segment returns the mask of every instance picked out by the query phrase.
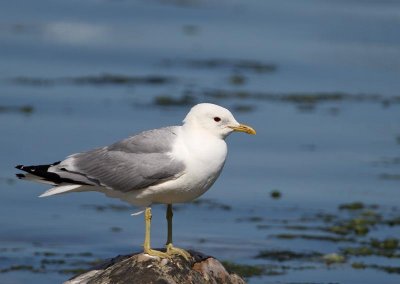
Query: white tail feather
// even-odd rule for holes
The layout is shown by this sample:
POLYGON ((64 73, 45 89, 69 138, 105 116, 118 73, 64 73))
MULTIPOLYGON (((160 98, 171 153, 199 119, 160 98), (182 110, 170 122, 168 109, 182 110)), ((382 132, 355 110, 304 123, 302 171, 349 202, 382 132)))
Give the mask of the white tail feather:
POLYGON ((73 191, 78 188, 82 186, 80 185, 76 185, 70 184, 72 185, 63 185, 54 187, 48 190, 39 196, 40 197, 46 197, 48 196, 60 194, 68 192, 73 191))

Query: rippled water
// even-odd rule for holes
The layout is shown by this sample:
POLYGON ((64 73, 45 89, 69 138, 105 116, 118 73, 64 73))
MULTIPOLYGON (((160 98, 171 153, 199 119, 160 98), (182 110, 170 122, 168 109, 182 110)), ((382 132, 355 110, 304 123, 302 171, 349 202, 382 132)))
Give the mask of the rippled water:
MULTIPOLYGON (((141 250, 144 229, 142 217, 130 217, 134 209, 95 193, 81 193, 42 199, 36 197, 48 187, 14 180, 14 165, 54 162, 72 153, 108 144, 142 130, 180 123, 192 104, 208 100, 230 108, 239 121, 252 125, 257 131, 257 136, 233 135, 228 138, 229 157, 222 175, 200 204, 183 205, 177 208, 174 226, 175 244, 209 253, 220 259, 237 263, 268 266, 274 265, 279 274, 250 278, 249 283, 398 283, 400 275, 371 267, 362 270, 351 267, 356 262, 398 267, 398 259, 374 255, 366 257, 349 256, 345 263, 328 266, 322 261, 296 259, 285 262, 255 257, 263 250, 287 250, 299 252, 339 253, 342 248, 377 239, 395 238, 400 234, 398 226, 388 226, 383 222, 371 226, 367 235, 356 235, 353 242, 335 242, 298 238, 305 232, 288 225, 304 225, 308 234, 322 235, 320 227, 334 224, 321 222, 320 214, 331 214, 343 219, 355 216, 337 207, 341 204, 358 201, 382 215, 384 221, 399 216, 400 94, 399 4, 393 1, 117 1, 11 1, 0 4, 0 158, 0 221, 0 283, 61 283, 73 275, 74 269, 85 268, 97 260, 141 250), (269 195, 275 189, 283 195, 275 200, 269 195), (289 233, 298 235, 292 239, 277 237, 289 233)), ((163 206, 155 206, 152 242, 161 247, 165 241, 166 228, 163 206)))

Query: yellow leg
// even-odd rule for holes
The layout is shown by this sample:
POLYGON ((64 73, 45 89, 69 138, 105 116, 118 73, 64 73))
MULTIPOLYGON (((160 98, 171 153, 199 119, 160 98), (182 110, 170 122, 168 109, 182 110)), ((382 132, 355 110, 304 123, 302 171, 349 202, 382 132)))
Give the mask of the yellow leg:
POLYGON ((151 249, 150 241, 151 221, 152 217, 151 208, 149 207, 148 206, 145 210, 145 234, 144 249, 144 253, 148 254, 152 256, 157 256, 163 258, 170 258, 170 254, 155 250, 151 249))
POLYGON ((174 247, 172 243, 172 220, 173 216, 172 205, 168 203, 167 208, 166 215, 168 227, 168 232, 166 246, 168 256, 169 255, 180 255, 184 257, 187 261, 189 259, 191 255, 185 250, 183 249, 174 247))

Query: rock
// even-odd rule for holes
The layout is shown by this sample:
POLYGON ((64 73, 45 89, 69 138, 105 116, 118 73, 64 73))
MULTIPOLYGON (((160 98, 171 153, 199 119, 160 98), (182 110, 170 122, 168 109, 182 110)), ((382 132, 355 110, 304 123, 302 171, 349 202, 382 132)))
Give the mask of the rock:
POLYGON ((161 259, 158 257, 153 257, 143 253, 139 253, 131 255, 120 256, 110 259, 86 272, 80 275, 74 277, 63 283, 66 284, 129 284, 133 283, 148 284, 187 284, 191 283, 196 284, 206 283, 215 284, 245 284, 244 280, 236 274, 230 274, 218 260, 210 256, 206 256, 201 253, 193 251, 189 251, 191 258, 187 260, 180 256, 175 256, 171 259, 161 259))

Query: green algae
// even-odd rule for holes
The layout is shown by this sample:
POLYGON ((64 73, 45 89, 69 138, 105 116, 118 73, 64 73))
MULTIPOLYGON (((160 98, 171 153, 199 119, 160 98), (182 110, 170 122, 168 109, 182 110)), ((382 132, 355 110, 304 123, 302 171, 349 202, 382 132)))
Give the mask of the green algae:
POLYGON ((345 255, 344 257, 343 255, 336 253, 329 253, 331 254, 326 254, 322 256, 323 261, 328 265, 336 264, 341 263, 345 263, 346 261, 345 255))
POLYGON ((252 223, 256 222, 258 223, 263 221, 264 219, 264 218, 257 216, 250 216, 252 217, 248 217, 238 218, 237 217, 236 222, 252 222, 252 223))
POLYGON ((191 204, 196 206, 203 207, 209 209, 217 209, 227 211, 233 210, 231 206, 211 199, 201 198, 202 199, 197 199, 191 202, 191 204))
POLYGON ((274 189, 276 190, 272 190, 270 193, 270 197, 274 199, 280 199, 282 197, 282 193, 278 190, 274 189))
POLYGON ((255 110, 257 108, 253 105, 243 104, 237 104, 233 106, 232 109, 235 113, 240 112, 251 112, 255 110))
POLYGON ((395 250, 399 248, 399 240, 395 238, 388 238, 381 241, 377 239, 371 239, 370 244, 372 247, 387 250, 395 250))
POLYGON ((153 103, 158 106, 190 106, 196 103, 196 98, 190 95, 184 95, 184 96, 176 98, 171 96, 158 96, 154 99, 153 103))
POLYGON ((57 272, 61 274, 66 274, 77 275, 82 274, 88 271, 86 270, 88 269, 76 268, 67 268, 65 269, 61 269, 57 272))
POLYGON ((399 217, 395 217, 390 219, 385 220, 384 223, 392 227, 395 226, 396 226, 400 225, 400 215, 399 217))
POLYGON ((366 264, 362 262, 355 262, 350 266, 355 269, 374 269, 386 272, 392 274, 400 274, 400 267, 396 266, 387 266, 375 264, 366 264))
POLYGON ((240 86, 238 85, 243 85, 245 84, 247 79, 246 78, 246 77, 240 74, 234 74, 229 77, 229 82, 231 85, 235 85, 240 86))
POLYGON ((339 209, 342 210, 360 210, 365 208, 365 205, 361 202, 353 202, 351 203, 347 203, 339 205, 339 209))
POLYGON ((182 66, 187 68, 198 69, 228 69, 234 71, 249 72, 261 74, 266 73, 275 72, 277 69, 277 65, 254 60, 240 59, 211 58, 207 59, 199 59, 177 60, 165 60, 160 64, 165 67, 182 66))
POLYGON ((367 206, 360 202, 352 202, 354 203, 343 204, 339 206, 339 210, 345 210, 353 214, 351 219, 346 219, 336 220, 335 224, 328 226, 325 230, 329 232, 341 235, 349 235, 351 234, 360 236, 364 236, 368 234, 376 225, 382 223, 382 215, 373 210, 376 207, 372 205, 367 207, 367 206))
POLYGON ((247 278, 257 276, 261 276, 265 274, 265 269, 263 266, 259 265, 252 265, 240 264, 229 261, 222 261, 223 266, 225 267, 227 271, 235 273, 242 277, 247 278))
POLYGON ((19 271, 26 271, 34 273, 40 273, 45 272, 41 269, 35 268, 34 266, 30 265, 12 265, 8 267, 0 269, 0 273, 5 273, 19 271))
POLYGON ((332 236, 320 235, 303 234, 299 234, 283 233, 284 234, 280 234, 273 236, 280 239, 301 239, 308 240, 325 241, 337 243, 342 242, 353 242, 356 240, 353 238, 349 238, 332 236))
POLYGON ((364 269, 368 267, 364 264, 365 263, 360 262, 354 262, 351 264, 352 268, 357 269, 364 269))
POLYGON ((295 260, 310 260, 308 261, 318 258, 320 258, 323 254, 319 252, 297 252, 289 250, 261 250, 256 257, 256 258, 261 259, 268 259, 283 262, 295 260))
POLYGON ((35 110, 35 109, 33 106, 29 105, 23 105, 21 106, 0 106, 0 113, 19 113, 23 114, 28 115, 32 114, 35 110))
POLYGON ((216 99, 249 99, 269 101, 283 102, 287 102, 311 106, 323 102, 355 101, 359 102, 362 101, 381 101, 382 97, 378 95, 364 94, 354 94, 335 92, 327 92, 293 93, 272 93, 252 92, 243 90, 237 91, 231 91, 219 89, 205 91, 205 96, 216 99))
POLYGON ((380 256, 390 258, 400 258, 400 254, 396 252, 399 247, 399 240, 394 238, 386 238, 388 239, 380 240, 376 239, 372 239, 368 242, 362 244, 362 246, 352 247, 346 247, 341 249, 341 251, 344 255, 353 256, 380 256))
POLYGON ((127 205, 113 204, 102 205, 92 204, 86 204, 81 206, 84 207, 82 208, 94 210, 100 212, 110 211, 119 212, 124 212, 131 211, 132 209, 132 207, 127 205))
POLYGON ((374 254, 374 250, 371 248, 367 246, 362 246, 360 247, 349 247, 341 249, 341 251, 344 255, 348 256, 370 256, 374 254))
POLYGON ((172 83, 175 79, 167 76, 159 75, 133 76, 127 75, 104 73, 105 74, 70 77, 49 78, 27 77, 22 76, 14 78, 9 80, 11 82, 18 85, 41 86, 51 86, 59 84, 86 85, 162 85, 172 83))
POLYGON ((383 180, 400 180, 400 174, 384 173, 379 175, 379 178, 383 180))
POLYGON ((61 265, 66 264, 66 260, 64 259, 42 259, 40 263, 41 263, 41 266, 50 265, 61 265))
POLYGON ((118 227, 111 227, 110 230, 115 233, 118 233, 122 231, 122 228, 118 227))
MULTIPOLYGON (((261 229, 266 228, 276 228, 278 223, 278 228, 288 230, 275 235, 271 234, 267 237, 289 241, 295 243, 299 240, 306 240, 312 242, 329 242, 337 244, 337 247, 333 249, 332 253, 324 254, 319 251, 302 253, 294 251, 280 251, 268 250, 262 251, 254 258, 261 259, 265 259, 275 262, 295 261, 309 263, 324 263, 328 266, 338 264, 348 265, 355 269, 374 269, 389 273, 398 273, 398 266, 384 266, 374 262, 376 258, 383 257, 389 260, 400 258, 400 239, 394 237, 378 238, 367 238, 371 231, 376 236, 376 232, 384 228, 388 228, 400 225, 400 216, 383 217, 388 213, 388 208, 382 208, 373 204, 365 204, 358 201, 341 204, 337 206, 337 211, 333 213, 319 212, 305 215, 293 220, 274 220, 274 224, 270 224, 271 220, 265 219, 261 222, 257 223, 257 228, 261 229), (352 258, 368 258, 368 264, 358 261, 352 261, 352 258), (305 231, 299 233, 293 231, 305 231), (326 232, 322 236, 320 232, 326 232)), ((397 208, 391 208, 389 212, 397 214, 397 208)))

